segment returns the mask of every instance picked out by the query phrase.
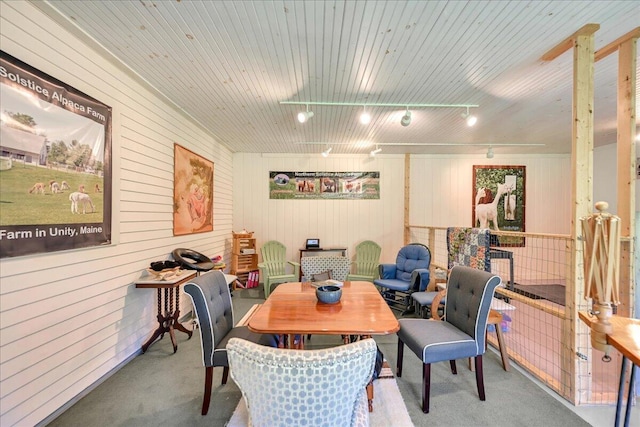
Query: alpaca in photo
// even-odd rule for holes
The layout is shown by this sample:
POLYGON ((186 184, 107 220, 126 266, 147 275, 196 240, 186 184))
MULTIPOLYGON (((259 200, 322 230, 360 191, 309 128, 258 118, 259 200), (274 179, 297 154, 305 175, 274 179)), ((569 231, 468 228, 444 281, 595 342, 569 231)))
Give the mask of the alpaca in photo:
POLYGON ((332 193, 336 191, 336 183, 333 179, 326 178, 322 180, 322 192, 330 192, 332 193))
POLYGON ((29 193, 33 193, 37 194, 39 193, 43 195, 45 194, 45 188, 44 183, 38 182, 39 183, 35 183, 31 189, 30 188, 29 193))
POLYGON ((483 203, 482 201, 486 196, 486 188, 484 187, 480 187, 477 191, 475 199, 475 206, 479 205, 479 204, 483 203))
POLYGON ((65 181, 63 180, 60 187, 61 190, 70 190, 70 186, 68 185, 67 181, 65 181))
POLYGON ((307 184, 308 192, 315 192, 315 183, 312 181, 307 181, 307 184))
POLYGON ((98 183, 96 183, 95 186, 95 192, 97 193, 101 193, 101 191, 100 187, 98 183))
POLYGON ((86 210, 88 204, 91 208, 91 213, 95 212, 95 208, 92 202, 90 197, 85 193, 78 192, 74 192, 69 195, 69 199, 71 202, 71 212, 72 214, 76 213, 80 213, 78 208, 81 203, 82 207, 82 214, 84 214, 88 211, 86 210))
POLYGON ((83 193, 85 193, 85 185, 81 184, 78 188, 78 192, 83 193))
POLYGON ((516 195, 512 194, 513 186, 508 186, 505 198, 505 220, 515 220, 515 211, 516 195))
POLYGON ((476 220, 479 224, 479 228, 489 228, 489 222, 493 222, 493 229, 499 232, 498 222, 497 205, 500 200, 502 195, 506 193, 507 189, 505 184, 498 184, 497 188, 497 192, 496 196, 491 203, 485 204, 480 204, 476 205, 475 209, 476 215, 476 220))
POLYGON ((59 184, 57 182, 53 182, 50 187, 51 189, 52 194, 61 193, 62 191, 59 184))

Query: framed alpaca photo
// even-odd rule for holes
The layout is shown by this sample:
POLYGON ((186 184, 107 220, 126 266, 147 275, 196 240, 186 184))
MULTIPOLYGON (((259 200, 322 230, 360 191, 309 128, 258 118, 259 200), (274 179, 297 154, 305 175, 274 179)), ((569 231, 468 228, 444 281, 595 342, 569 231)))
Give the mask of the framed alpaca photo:
MULTIPOLYGON (((474 165, 472 183, 472 227, 488 228, 494 231, 519 232, 525 232, 526 192, 526 166, 474 165)), ((491 246, 510 246, 515 247, 524 246, 525 242, 524 237, 514 236, 505 236, 491 235, 491 246)))
POLYGON ((213 231, 213 162, 206 159, 179 145, 174 143, 174 187, 173 210, 173 236, 213 231))

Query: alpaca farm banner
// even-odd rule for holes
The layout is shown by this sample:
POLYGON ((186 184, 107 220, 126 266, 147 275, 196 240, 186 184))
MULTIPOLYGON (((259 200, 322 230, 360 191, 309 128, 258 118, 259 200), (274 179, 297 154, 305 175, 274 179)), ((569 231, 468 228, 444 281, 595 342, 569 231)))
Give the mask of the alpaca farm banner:
POLYGON ((269 171, 269 191, 270 199, 328 199, 332 200, 341 199, 353 200, 358 199, 380 199, 380 172, 291 172, 269 171))
POLYGON ((0 52, 0 258, 111 244, 111 108, 85 94, 1 51, 0 52))

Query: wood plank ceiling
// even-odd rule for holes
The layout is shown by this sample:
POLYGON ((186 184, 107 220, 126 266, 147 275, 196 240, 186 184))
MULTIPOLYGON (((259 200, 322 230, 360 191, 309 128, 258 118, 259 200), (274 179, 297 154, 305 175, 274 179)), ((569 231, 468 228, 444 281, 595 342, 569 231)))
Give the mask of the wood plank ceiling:
MULTIPOLYGON (((385 153, 483 153, 488 147, 472 144, 494 144, 495 153, 570 153, 572 86, 572 55, 570 51, 551 62, 542 62, 539 57, 587 23, 597 23, 601 26, 594 39, 597 50, 637 27, 640 22, 640 1, 351 1, 62 1, 48 3, 69 20, 61 20, 66 27, 83 31, 215 135, 219 142, 236 152, 284 153, 318 153, 330 145, 335 153, 366 153, 378 143, 385 153), (477 104, 478 124, 470 129, 461 118, 462 108, 413 108, 411 125, 404 127, 399 124, 405 108, 366 107, 373 119, 367 127, 356 120, 363 107, 310 105, 315 116, 302 125, 294 118, 305 106, 281 105, 279 101, 415 104, 477 104), (546 144, 542 146, 503 146, 499 144, 546 144), (464 145, 398 145, 403 144, 451 144, 464 145)), ((595 146, 615 143, 617 53, 595 63, 595 146)))

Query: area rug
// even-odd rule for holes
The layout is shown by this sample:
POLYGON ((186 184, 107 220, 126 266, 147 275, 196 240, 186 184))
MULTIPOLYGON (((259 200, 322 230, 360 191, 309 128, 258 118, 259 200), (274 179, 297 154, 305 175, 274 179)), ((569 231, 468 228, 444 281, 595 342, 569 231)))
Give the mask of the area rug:
POLYGON ((565 286, 558 284, 532 285, 522 285, 516 283, 514 291, 529 298, 536 299, 545 299, 547 300, 563 306, 565 305, 565 286))
MULTIPOLYGON (((373 427, 414 427, 391 370, 385 362, 380 378, 374 381, 374 397, 373 404, 374 410, 370 414, 370 425, 373 427)), ((228 427, 246 427, 248 424, 248 415, 245 403, 242 397, 231 418, 225 426, 228 427)))

